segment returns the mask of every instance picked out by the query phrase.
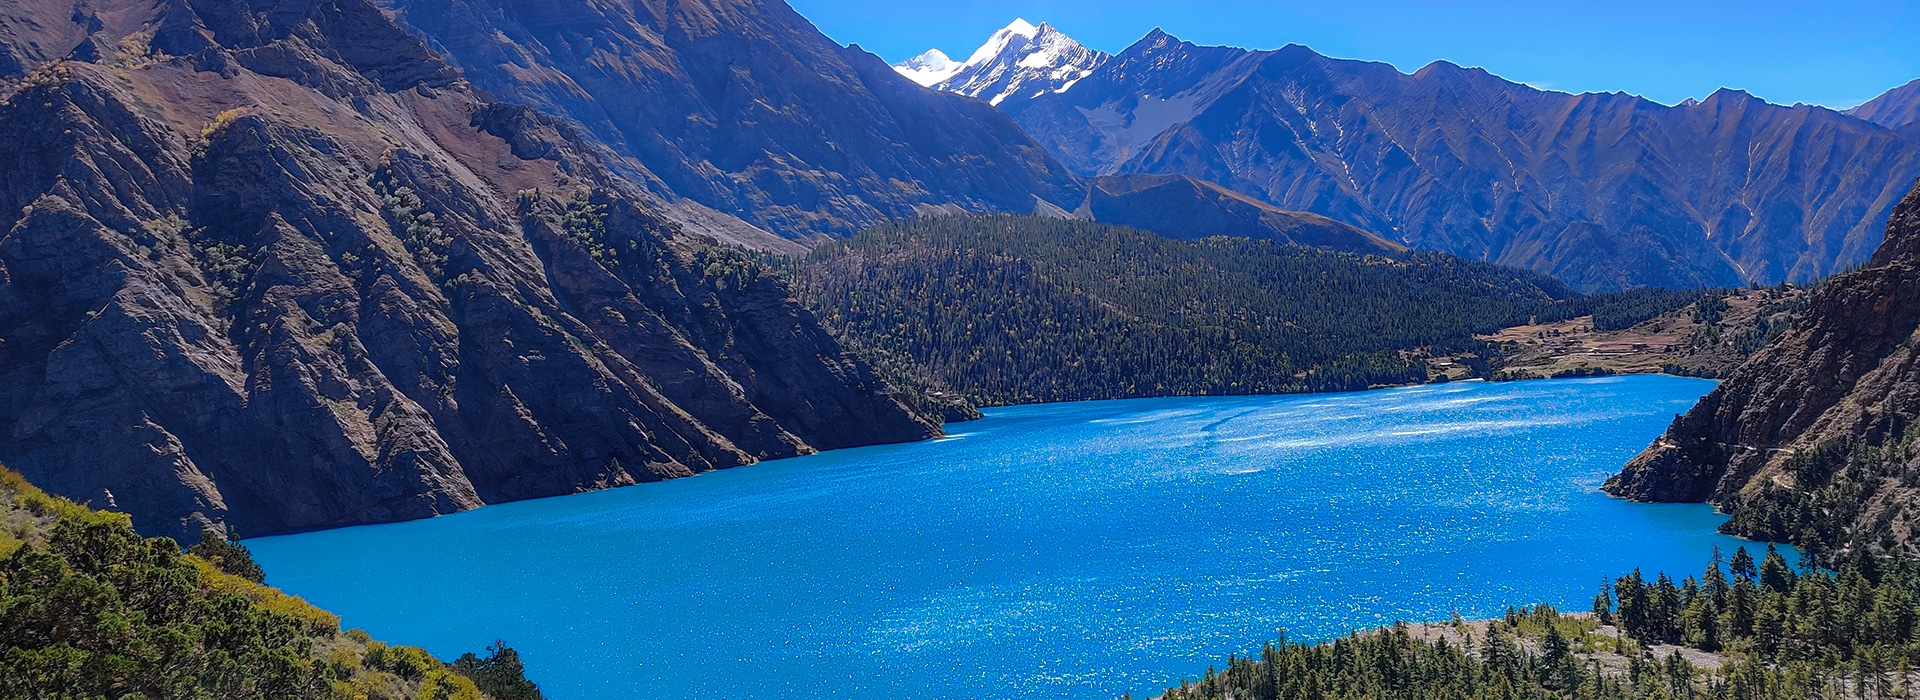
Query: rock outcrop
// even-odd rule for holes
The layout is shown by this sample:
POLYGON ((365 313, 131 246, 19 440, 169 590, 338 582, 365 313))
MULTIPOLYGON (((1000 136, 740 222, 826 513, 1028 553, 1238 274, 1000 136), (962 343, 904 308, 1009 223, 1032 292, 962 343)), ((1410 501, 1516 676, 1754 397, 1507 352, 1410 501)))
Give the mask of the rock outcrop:
POLYGON ((1754 355, 1604 486, 1608 493, 1641 501, 1711 502, 1733 515, 1727 529, 1741 535, 1794 542, 1820 553, 1862 546, 1920 546, 1913 534, 1920 525, 1920 461, 1913 452, 1914 422, 1920 415, 1920 247, 1920 190, 1917 186, 1891 214, 1884 241, 1865 269, 1834 277, 1814 293, 1803 315, 1784 335, 1754 355))
POLYGON ((37 20, 0 22, 0 42, 14 72, 0 108, 0 368, 0 460, 49 491, 129 513, 145 533, 192 536, 208 525, 250 536, 429 516, 493 503, 673 477, 828 448, 926 438, 934 434, 867 365, 843 351, 775 279, 738 253, 680 229, 565 122, 487 97, 368 0, 161 0, 16 3, 37 20))

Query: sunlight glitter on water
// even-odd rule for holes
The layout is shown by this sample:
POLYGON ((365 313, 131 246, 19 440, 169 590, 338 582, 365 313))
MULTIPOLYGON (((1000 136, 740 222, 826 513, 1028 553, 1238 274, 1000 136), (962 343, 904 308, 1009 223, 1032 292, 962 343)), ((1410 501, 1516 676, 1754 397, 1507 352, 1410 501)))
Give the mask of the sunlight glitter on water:
POLYGON ((249 540, 273 584, 307 597, 384 640, 419 645, 448 658, 501 638, 517 648, 549 697, 1114 698, 1125 692, 1145 697, 1279 634, 1318 639, 1395 621, 1495 615, 1509 604, 1544 602, 1584 610, 1601 580, 1636 568, 1692 573, 1703 567, 1712 549, 1740 544, 1712 531, 1722 519, 1705 506, 1631 504, 1599 494, 1598 485, 1713 385, 1709 381, 1648 376, 1490 384, 1479 382, 1333 395, 1146 399, 1002 408, 938 441, 837 451, 656 484, 495 506, 430 520, 249 540))

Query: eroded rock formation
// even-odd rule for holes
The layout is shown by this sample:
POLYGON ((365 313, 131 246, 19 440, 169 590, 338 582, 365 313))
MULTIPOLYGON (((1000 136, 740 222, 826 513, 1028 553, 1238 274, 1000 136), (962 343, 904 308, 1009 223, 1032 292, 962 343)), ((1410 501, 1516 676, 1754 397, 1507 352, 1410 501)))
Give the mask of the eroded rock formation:
POLYGON ((790 300, 784 285, 740 255, 670 224, 647 193, 611 171, 568 126, 526 108, 492 101, 366 0, 28 3, 45 17, 9 17, 0 38, 17 70, 0 110, 0 440, 0 460, 48 490, 130 513, 146 533, 188 535, 211 523, 252 535, 431 516, 501 501, 668 478, 827 448, 924 438, 937 433, 790 300))

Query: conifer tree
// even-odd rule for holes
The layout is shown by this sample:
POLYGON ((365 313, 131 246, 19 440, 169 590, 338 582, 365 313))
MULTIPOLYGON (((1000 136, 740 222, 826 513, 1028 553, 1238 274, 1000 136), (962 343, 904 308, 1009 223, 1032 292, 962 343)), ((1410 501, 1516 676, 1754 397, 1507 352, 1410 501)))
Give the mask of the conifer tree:
POLYGON ((1651 623, 1650 637, 1652 641, 1668 642, 1678 640, 1679 616, 1682 609, 1682 602, 1680 593, 1669 575, 1663 572, 1658 575, 1651 596, 1651 623))
POLYGON ((1755 564, 1753 559, 1744 546, 1740 546, 1731 559, 1730 568, 1735 577, 1743 579, 1753 579, 1756 574, 1755 564))
POLYGON ((1788 566, 1784 558, 1777 550, 1773 544, 1769 543, 1759 573, 1759 580, 1762 586, 1771 591, 1778 593, 1784 593, 1792 588, 1795 575, 1788 566))

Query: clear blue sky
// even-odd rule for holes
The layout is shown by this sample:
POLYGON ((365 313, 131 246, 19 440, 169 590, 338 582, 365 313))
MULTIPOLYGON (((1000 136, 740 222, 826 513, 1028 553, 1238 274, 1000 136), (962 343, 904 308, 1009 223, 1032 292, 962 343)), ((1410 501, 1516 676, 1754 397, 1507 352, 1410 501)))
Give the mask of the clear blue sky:
POLYGON ((1191 42, 1269 49, 1296 42, 1332 56, 1389 62, 1407 72, 1438 59, 1484 68, 1509 79, 1564 91, 1626 91, 1668 104, 1705 96, 1721 86, 1743 89, 1772 102, 1851 106, 1920 76, 1920 0, 1829 0, 1825 2, 1786 2, 1774 0, 1615 0, 1611 2, 1424 0, 948 0, 942 2, 883 0, 789 0, 830 37, 842 43, 857 43, 893 63, 934 47, 962 60, 993 31, 1017 17, 1050 24, 1093 48, 1116 53, 1156 26, 1191 42))

